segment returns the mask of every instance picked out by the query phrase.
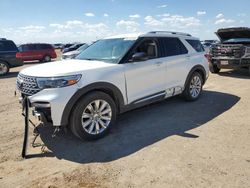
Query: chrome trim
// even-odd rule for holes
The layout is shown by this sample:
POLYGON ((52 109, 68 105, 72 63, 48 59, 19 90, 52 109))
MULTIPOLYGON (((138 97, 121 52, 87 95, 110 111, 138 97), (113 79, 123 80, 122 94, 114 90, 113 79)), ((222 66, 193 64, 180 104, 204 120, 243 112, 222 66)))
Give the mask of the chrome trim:
POLYGON ((39 92, 40 91, 42 90, 38 87, 36 77, 26 76, 27 75, 18 74, 17 80, 16 81, 17 89, 23 94, 30 96, 35 94, 39 92))
POLYGON ((147 101, 148 100, 158 97, 165 96, 165 92, 161 93, 159 93, 155 95, 144 98, 133 103, 136 104, 147 101))

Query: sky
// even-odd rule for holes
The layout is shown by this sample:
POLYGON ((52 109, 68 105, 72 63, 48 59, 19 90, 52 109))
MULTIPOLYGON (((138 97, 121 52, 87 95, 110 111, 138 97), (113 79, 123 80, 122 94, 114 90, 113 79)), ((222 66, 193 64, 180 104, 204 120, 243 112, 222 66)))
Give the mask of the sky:
POLYGON ((0 38, 6 38, 11 39, 18 44, 33 42, 62 43, 75 42, 90 42, 105 37, 119 34, 145 32, 160 30, 186 32, 198 37, 202 40, 207 39, 218 39, 214 33, 218 28, 235 27, 250 27, 250 0, 211 0, 207 1, 199 0, 38 0, 0 0, 0 38))

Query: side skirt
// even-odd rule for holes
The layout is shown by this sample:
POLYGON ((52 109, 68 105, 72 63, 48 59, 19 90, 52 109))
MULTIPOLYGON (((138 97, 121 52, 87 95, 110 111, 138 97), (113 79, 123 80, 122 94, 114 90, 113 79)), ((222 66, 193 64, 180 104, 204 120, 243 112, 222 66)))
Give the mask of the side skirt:
POLYGON ((148 105, 153 103, 158 102, 171 97, 181 94, 183 92, 184 88, 177 86, 178 87, 173 87, 157 93, 141 98, 134 101, 129 104, 124 106, 121 110, 121 114, 122 113, 138 108, 148 105))

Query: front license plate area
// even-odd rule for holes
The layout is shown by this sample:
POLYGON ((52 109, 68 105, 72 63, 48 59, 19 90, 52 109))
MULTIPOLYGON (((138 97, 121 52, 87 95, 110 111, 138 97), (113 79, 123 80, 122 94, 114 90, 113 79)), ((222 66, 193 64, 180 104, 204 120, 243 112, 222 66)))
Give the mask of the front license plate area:
POLYGON ((228 65, 230 63, 227 61, 221 61, 221 63, 220 61, 221 65, 228 65))

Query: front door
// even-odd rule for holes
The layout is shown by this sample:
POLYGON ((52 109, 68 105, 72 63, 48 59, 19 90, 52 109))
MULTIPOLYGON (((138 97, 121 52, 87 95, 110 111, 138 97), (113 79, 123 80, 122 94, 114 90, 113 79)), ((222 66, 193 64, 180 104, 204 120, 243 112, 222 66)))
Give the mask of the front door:
POLYGON ((166 66, 158 57, 158 44, 156 40, 152 39, 145 39, 139 43, 135 48, 131 54, 140 53, 146 53, 146 59, 139 61, 132 61, 132 55, 130 59, 125 65, 125 72, 127 91, 128 104, 134 103, 138 103, 146 101, 160 96, 164 97, 165 93, 166 79, 166 66))

